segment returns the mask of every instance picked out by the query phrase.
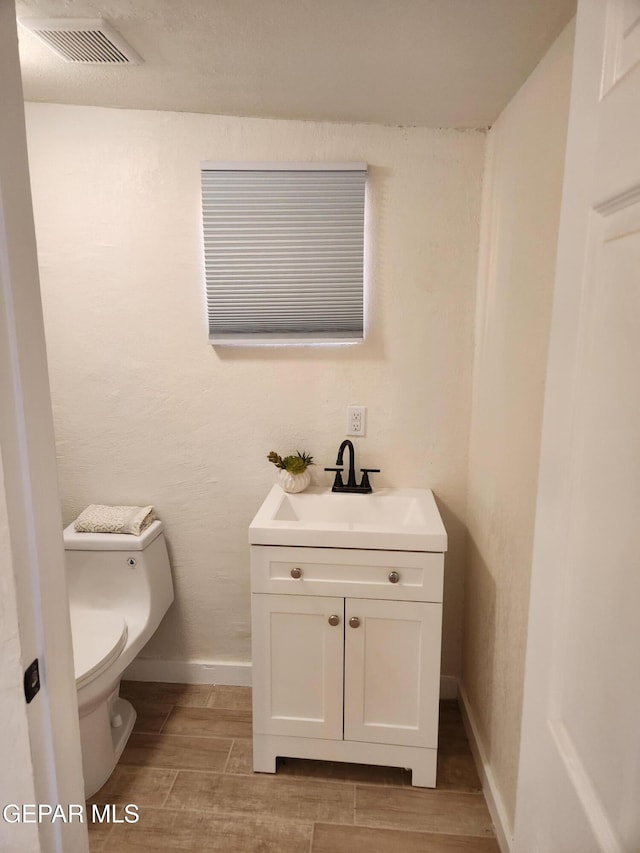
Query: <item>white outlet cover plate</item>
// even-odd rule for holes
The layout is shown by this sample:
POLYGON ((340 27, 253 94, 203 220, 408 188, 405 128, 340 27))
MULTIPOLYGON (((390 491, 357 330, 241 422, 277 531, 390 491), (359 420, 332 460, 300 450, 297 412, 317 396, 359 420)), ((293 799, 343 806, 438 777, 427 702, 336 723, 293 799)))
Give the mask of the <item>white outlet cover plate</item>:
POLYGON ((346 434, 350 436, 364 436, 366 429, 366 406, 349 406, 347 409, 347 419, 346 434))

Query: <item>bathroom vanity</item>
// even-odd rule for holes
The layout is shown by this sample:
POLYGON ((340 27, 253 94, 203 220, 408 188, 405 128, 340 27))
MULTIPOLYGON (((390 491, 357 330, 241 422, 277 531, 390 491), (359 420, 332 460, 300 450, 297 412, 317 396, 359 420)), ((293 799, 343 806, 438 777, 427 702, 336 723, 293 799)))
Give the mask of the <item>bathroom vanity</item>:
POLYGON ((329 489, 314 488, 297 495, 288 495, 275 485, 250 525, 252 605, 254 771, 275 772, 277 755, 411 768, 413 786, 435 787, 436 774, 444 554, 447 546, 446 532, 430 490, 382 489, 370 495, 334 495, 329 489))

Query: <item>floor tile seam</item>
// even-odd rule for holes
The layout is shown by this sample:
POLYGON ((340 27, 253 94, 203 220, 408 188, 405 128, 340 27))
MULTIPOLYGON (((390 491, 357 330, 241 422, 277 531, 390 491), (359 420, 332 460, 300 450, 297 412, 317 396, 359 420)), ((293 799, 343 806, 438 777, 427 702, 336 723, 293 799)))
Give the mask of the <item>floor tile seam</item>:
POLYGON ((318 782, 342 785, 362 786, 376 789, 403 790, 407 790, 411 787, 407 785, 396 785, 388 783, 363 783, 347 780, 333 779, 315 776, 309 776, 289 774, 269 773, 257 773, 253 771, 242 772, 240 771, 227 771, 224 775, 233 776, 238 776, 248 778, 255 778, 270 777, 276 779, 285 779, 298 781, 302 783, 309 782, 318 782))
POLYGON ((212 706, 193 702, 189 702, 185 704, 178 701, 170 703, 158 702, 155 704, 171 704, 175 707, 196 709, 201 710, 236 712, 246 714, 251 714, 252 712, 251 708, 240 707, 212 706))
MULTIPOLYGON (((197 709, 201 710, 222 711, 232 712, 251 713, 250 709, 244 708, 221 706, 202 705, 202 704, 192 702, 185 704, 179 702, 171 703, 176 707, 197 709)), ((157 703, 160 704, 167 704, 165 703, 157 703)))
POLYGON ((482 834, 472 834, 458 831, 454 832, 443 830, 414 829, 406 827, 400 827, 388 825, 368 824, 364 824, 356 822, 353 824, 348 824, 332 821, 314 821, 314 827, 318 824, 348 828, 352 827, 364 829, 377 829, 390 830, 399 833, 425 835, 423 836, 442 835, 458 837, 484 839, 496 837, 492 835, 482 834))
POLYGON ((227 769, 236 740, 232 739, 230 745, 222 772, 223 775, 227 774, 227 769))
POLYGON ((169 706, 174 707, 179 705, 181 707, 206 707, 191 703, 184 705, 180 702, 178 698, 157 696, 155 697, 151 696, 143 697, 139 697, 130 697, 126 699, 134 706, 138 703, 143 704, 146 706, 169 706))
MULTIPOLYGON (((253 810, 249 812, 223 808, 213 808, 201 805, 197 808, 189 807, 181 807, 169 804, 162 806, 156 806, 159 810, 206 816, 223 820, 244 820, 248 818, 260 818, 269 819, 275 822, 293 826, 311 826, 314 822, 325 823, 330 823, 330 821, 323 819, 317 821, 311 816, 297 818, 288 814, 277 814, 267 805, 265 811, 253 810)), ((354 824, 344 824, 339 825, 353 826, 354 824)))
POLYGON ((166 793, 163 802, 157 807, 164 808, 172 791, 180 771, 175 769, 174 773, 173 778, 166 793))
MULTIPOLYGON (((155 681, 140 681, 124 679, 120 682, 123 686, 123 692, 129 694, 134 693, 138 694, 164 692, 164 693, 177 694, 188 692, 200 687, 203 691, 211 692, 212 684, 195 682, 155 681)), ((139 694, 137 698, 141 698, 139 694)))
POLYGON ((168 730, 165 730, 161 732, 141 730, 140 729, 135 732, 137 734, 141 733, 146 734, 159 734, 174 735, 182 737, 201 737, 210 738, 214 737, 233 740, 242 738, 250 741, 250 737, 242 735, 207 734, 200 733, 196 734, 192 732, 176 732, 168 730))
POLYGON ((221 771, 213 770, 205 770, 193 768, 170 768, 175 769, 177 773, 196 773, 205 775, 216 776, 222 776, 226 775, 221 771))
POLYGON ((468 832, 461 829, 454 831, 447 829, 426 829, 403 827, 399 827, 395 825, 386 823, 364 823, 360 822, 356 819, 353 825, 361 828, 378 829, 385 829, 400 832, 412 832, 427 835, 435 835, 458 836, 466 838, 489 839, 496 838, 492 824, 490 832, 479 833, 477 832, 468 832))
POLYGON ((406 790, 410 787, 404 784, 380 783, 365 783, 354 781, 345 781, 337 779, 325 779, 316 777, 298 776, 290 776, 286 778, 310 779, 308 780, 331 782, 345 784, 351 784, 355 787, 363 787, 372 788, 376 790, 383 789, 394 790, 398 791, 402 790, 406 790))
POLYGON ((171 706, 168 711, 161 724, 156 734, 162 734, 164 727, 172 713, 175 706, 171 706))
POLYGON ((383 784, 378 785, 364 782, 356 782, 355 785, 360 788, 376 790, 382 787, 409 792, 414 792, 417 794, 420 792, 428 792, 440 797, 444 797, 449 794, 454 794, 457 796, 461 796, 485 799, 482 790, 474 791, 469 791, 445 788, 432 788, 410 785, 398 786, 383 784))
MULTIPOLYGON (((473 796, 485 796, 480 786, 475 790, 469 790, 464 788, 448 787, 425 788, 417 786, 413 786, 409 783, 369 782, 334 779, 317 776, 310 776, 291 774, 285 774, 284 778, 328 782, 340 784, 353 784, 362 788, 366 788, 411 791, 430 791, 437 795, 456 794, 461 794, 473 796)), ((227 775, 242 776, 254 776, 253 771, 226 771, 227 775)), ((277 771, 275 774, 259 774, 267 776, 280 776, 277 771)), ((245 740, 241 738, 235 738, 234 743, 238 740, 245 740)))
POLYGON ((140 735, 144 737, 162 737, 166 738, 171 737, 184 738, 201 739, 209 741, 214 740, 227 741, 234 742, 237 738, 226 736, 180 734, 164 731, 166 732, 155 732, 137 731, 132 733, 132 735, 140 735))
POLYGON ((476 790, 472 790, 461 788, 444 788, 438 789, 440 795, 449 794, 454 794, 458 795, 462 794, 475 795, 483 795, 482 789, 479 786, 476 790))
POLYGON ((231 745, 227 754, 227 758, 222 769, 222 776, 232 776, 235 774, 229 772, 227 769, 231 760, 231 754, 235 745, 235 740, 231 740, 231 745))
MULTIPOLYGON (((204 711, 211 712, 210 716, 201 717, 201 720, 211 721, 252 726, 252 719, 244 717, 244 712, 233 712, 232 709, 220 709, 202 708, 194 706, 174 706, 171 711, 204 711), (233 713, 237 716, 221 716, 233 713)), ((182 719, 194 719, 183 716, 182 719)))
MULTIPOLYGON (((283 786, 288 782, 307 782, 323 784, 339 785, 345 788, 355 787, 355 783, 351 782, 345 782, 338 780, 328 780, 311 777, 278 776, 277 774, 241 773, 226 773, 223 771, 205 770, 193 768, 178 768, 177 772, 196 773, 213 776, 228 777, 269 781, 276 786, 283 786)), ((139 765, 127 765, 134 767, 139 767, 139 765)))
MULTIPOLYGON (((202 815, 223 819, 230 817, 240 817, 244 819, 253 817, 262 818, 266 818, 275 822, 293 823, 297 826, 303 824, 307 824, 310 828, 314 823, 331 824, 330 820, 314 820, 313 818, 297 819, 290 819, 273 814, 273 812, 259 812, 250 814, 246 812, 219 810, 221 811, 212 811, 206 807, 198 806, 185 806, 157 805, 147 805, 143 807, 145 812, 151 811, 155 811, 164 813, 169 812, 177 814, 202 815)), ((346 826, 351 826, 354 824, 346 823, 348 824, 341 823, 335 825, 346 826)), ((129 825, 128 829, 134 829, 134 825, 129 825)))
POLYGON ((179 766, 170 766, 163 764, 140 764, 122 763, 117 766, 125 767, 134 770, 146 769, 153 770, 177 772, 196 772, 224 775, 223 771, 213 770, 206 770, 198 768, 179 766))
MULTIPOLYGON (((184 738, 201 738, 210 740, 215 739, 227 739, 234 740, 238 739, 237 737, 228 735, 199 734, 187 733, 181 732, 181 733, 165 730, 157 733, 157 734, 161 734, 174 736, 184 738)), ((135 732, 139 734, 144 732, 135 732)))

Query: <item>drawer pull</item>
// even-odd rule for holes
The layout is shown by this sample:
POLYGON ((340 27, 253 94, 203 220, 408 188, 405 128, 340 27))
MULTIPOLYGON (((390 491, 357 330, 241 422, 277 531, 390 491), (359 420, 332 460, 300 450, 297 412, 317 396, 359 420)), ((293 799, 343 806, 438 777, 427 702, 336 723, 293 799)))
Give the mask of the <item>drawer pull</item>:
POLYGON ((331 626, 335 626, 339 625, 340 621, 340 617, 338 615, 334 614, 329 617, 328 621, 331 626))
POLYGON ((391 571, 388 576, 388 580, 393 584, 399 583, 400 577, 399 573, 395 571, 391 571))
POLYGON ((293 568, 292 568, 290 573, 292 578, 297 579, 301 578, 302 576, 302 571, 299 567, 295 567, 293 568))
POLYGON ((349 623, 350 627, 354 628, 358 628, 360 625, 360 620, 359 618, 354 616, 349 619, 349 623))

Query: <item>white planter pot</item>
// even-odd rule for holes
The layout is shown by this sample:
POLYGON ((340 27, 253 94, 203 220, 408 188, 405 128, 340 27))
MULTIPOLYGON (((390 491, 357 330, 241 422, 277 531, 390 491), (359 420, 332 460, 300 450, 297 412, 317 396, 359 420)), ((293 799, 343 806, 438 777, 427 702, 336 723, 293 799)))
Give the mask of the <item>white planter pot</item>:
POLYGON ((277 482, 285 492, 292 493, 297 493, 306 489, 309 485, 311 481, 311 472, 307 469, 299 474, 292 474, 283 469, 278 469, 277 474, 277 482))

